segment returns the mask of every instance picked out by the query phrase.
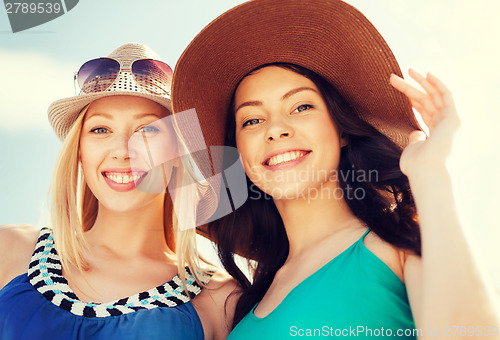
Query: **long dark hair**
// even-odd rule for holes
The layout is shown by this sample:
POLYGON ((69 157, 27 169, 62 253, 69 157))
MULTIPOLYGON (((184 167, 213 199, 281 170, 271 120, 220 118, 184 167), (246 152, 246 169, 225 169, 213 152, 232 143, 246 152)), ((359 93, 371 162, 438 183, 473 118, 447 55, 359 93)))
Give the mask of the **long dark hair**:
MULTIPOLYGON (((297 65, 281 63, 274 63, 261 66, 250 73, 267 66, 278 66, 295 72, 311 80, 318 88, 326 104, 332 119, 347 143, 341 150, 338 173, 353 174, 348 176, 338 176, 339 184, 344 193, 347 190, 363 192, 362 197, 354 195, 344 198, 352 212, 365 223, 382 239, 398 248, 408 250, 420 255, 421 251, 420 233, 415 206, 407 177, 400 171, 399 164, 402 149, 387 137, 360 118, 332 85, 314 72, 297 65), (376 177, 367 176, 359 181, 355 173, 369 173, 375 171, 376 177)), ((209 231, 215 238, 218 245, 218 253, 223 266, 242 286, 243 291, 238 301, 233 321, 232 328, 261 300, 271 284, 277 271, 284 263, 288 255, 289 244, 281 217, 272 199, 254 185, 247 177, 247 183, 250 199, 241 207, 233 213, 210 224, 209 231), (237 251, 255 260, 252 285, 236 264, 234 256, 237 251)), ((236 146, 235 131, 234 96, 229 108, 226 124, 225 146, 236 146)))

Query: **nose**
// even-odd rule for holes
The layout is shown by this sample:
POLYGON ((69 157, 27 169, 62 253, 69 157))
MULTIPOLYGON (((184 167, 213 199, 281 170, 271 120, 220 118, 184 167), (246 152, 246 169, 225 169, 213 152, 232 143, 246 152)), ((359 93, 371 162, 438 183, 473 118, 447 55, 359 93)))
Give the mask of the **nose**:
POLYGON ((135 152, 133 149, 129 148, 129 136, 124 135, 120 135, 115 137, 113 141, 113 145, 111 147, 110 153, 110 157, 111 157, 118 160, 129 160, 134 157, 135 152))
POLYGON ((294 133, 292 126, 286 122, 286 118, 277 117, 270 120, 269 123, 268 128, 266 132, 266 141, 269 142, 292 137, 294 133))

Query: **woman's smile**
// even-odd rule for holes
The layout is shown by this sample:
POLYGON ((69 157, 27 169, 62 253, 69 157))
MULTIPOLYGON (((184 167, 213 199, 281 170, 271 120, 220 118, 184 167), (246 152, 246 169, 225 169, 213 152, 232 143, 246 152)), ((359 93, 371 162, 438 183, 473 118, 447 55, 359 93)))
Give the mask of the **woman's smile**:
POLYGON ((122 192, 123 191, 128 191, 132 190, 137 187, 148 173, 147 171, 127 169, 117 169, 115 170, 108 170, 101 172, 107 184, 114 190, 122 192))
POLYGON ((80 158, 86 182, 101 204, 112 210, 124 211, 141 207, 155 199, 160 193, 164 193, 172 172, 172 166, 163 166, 162 170, 167 173, 162 174, 160 181, 153 181, 147 180, 156 164, 176 157, 176 142, 174 133, 162 119, 168 115, 168 111, 162 106, 147 99, 129 96, 112 96, 97 100, 91 104, 84 119, 84 124, 80 140, 80 158), (145 182, 147 190, 142 190, 145 182))
POLYGON ((291 150, 289 151, 271 152, 275 155, 267 156, 263 164, 266 168, 272 171, 281 170, 291 168, 300 163, 311 153, 311 150, 291 150))
POLYGON ((275 66, 268 66, 251 73, 242 80, 236 91, 234 100, 236 131, 236 142, 245 169, 250 180, 262 190, 274 197, 298 197, 309 188, 332 185, 328 174, 334 173, 338 166, 341 142, 339 134, 326 105, 316 85, 309 79, 293 71, 275 66))

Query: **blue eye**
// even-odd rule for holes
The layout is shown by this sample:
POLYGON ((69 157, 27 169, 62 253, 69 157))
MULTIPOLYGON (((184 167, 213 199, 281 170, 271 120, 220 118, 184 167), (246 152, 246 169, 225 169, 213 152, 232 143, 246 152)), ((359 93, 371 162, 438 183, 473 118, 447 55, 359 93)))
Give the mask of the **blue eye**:
POLYGON ((250 119, 244 122, 242 126, 243 127, 245 127, 251 125, 255 125, 263 121, 262 119, 257 119, 253 118, 255 119, 250 119))
POLYGON ((160 129, 154 126, 148 125, 149 126, 145 126, 139 129, 138 131, 143 133, 148 134, 158 133, 160 130, 160 129))
POLYGON ((313 108, 313 105, 307 104, 301 104, 303 105, 299 105, 294 112, 297 111, 300 113, 313 108))
POLYGON ((96 134, 104 134, 108 132, 108 130, 106 128, 102 127, 97 127, 99 128, 95 128, 89 131, 96 134))

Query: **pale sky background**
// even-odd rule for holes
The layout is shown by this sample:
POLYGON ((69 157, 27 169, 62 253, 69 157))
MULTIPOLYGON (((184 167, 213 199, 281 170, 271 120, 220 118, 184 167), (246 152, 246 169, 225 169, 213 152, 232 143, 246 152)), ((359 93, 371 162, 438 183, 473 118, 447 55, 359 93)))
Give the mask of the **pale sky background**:
MULTIPOLYGON (((148 45, 173 67, 185 47, 204 26, 226 10, 242 2, 234 0, 190 1, 157 0, 151 1, 111 0, 82 0, 72 11, 50 22, 26 31, 12 34, 4 8, 0 10, 0 224, 27 223, 39 226, 47 222, 44 204, 54 162, 60 145, 47 120, 47 108, 52 101, 74 95, 73 73, 87 60, 106 55, 125 42, 140 42, 148 45)), ((496 213, 500 210, 500 169, 498 131, 500 120, 497 103, 500 96, 500 77, 498 37, 500 33, 500 3, 496 0, 347 0, 371 20, 385 38, 396 56, 405 75, 410 66, 421 72, 433 71, 452 90, 463 125, 449 164, 454 186, 457 207, 466 232, 482 267, 500 288, 500 224, 496 213)))

